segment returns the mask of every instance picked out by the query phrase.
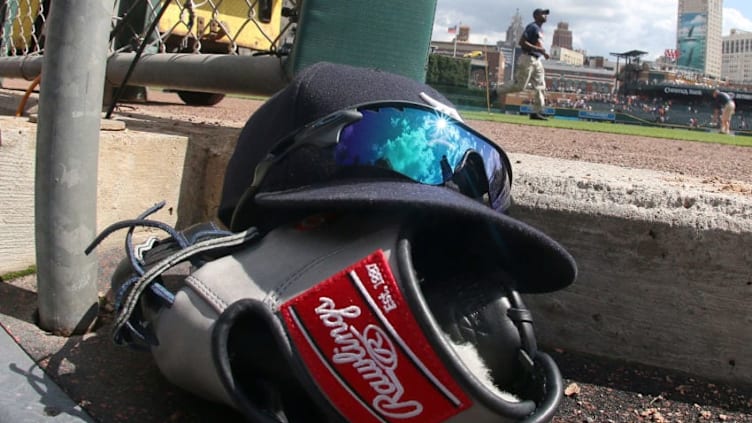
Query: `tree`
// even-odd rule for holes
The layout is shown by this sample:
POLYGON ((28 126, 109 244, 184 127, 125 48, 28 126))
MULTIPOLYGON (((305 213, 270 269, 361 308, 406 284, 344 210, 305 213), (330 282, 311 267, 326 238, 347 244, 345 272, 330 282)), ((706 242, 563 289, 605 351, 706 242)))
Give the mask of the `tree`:
POLYGON ((426 81, 429 85, 435 84, 436 85, 450 86, 467 87, 470 76, 470 60, 465 58, 458 58, 435 54, 431 54, 429 57, 426 81))

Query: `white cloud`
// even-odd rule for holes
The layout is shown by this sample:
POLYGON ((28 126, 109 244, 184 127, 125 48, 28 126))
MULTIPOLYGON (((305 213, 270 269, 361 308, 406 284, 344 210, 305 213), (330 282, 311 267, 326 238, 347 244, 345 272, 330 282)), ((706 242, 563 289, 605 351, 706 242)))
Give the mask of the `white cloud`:
POLYGON ((738 29, 748 31, 752 31, 752 20, 749 19, 742 15, 742 13, 736 9, 724 8, 723 13, 723 34, 728 35, 731 29, 738 29))

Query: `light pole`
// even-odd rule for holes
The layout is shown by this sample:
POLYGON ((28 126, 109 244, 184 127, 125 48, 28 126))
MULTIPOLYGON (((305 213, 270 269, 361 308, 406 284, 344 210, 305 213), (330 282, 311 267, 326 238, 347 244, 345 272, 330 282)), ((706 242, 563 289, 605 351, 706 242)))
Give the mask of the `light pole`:
POLYGON ((487 42, 487 38, 484 38, 484 55, 485 65, 484 72, 485 74, 486 92, 487 112, 490 113, 490 89, 489 78, 488 69, 489 71, 488 65, 487 42))

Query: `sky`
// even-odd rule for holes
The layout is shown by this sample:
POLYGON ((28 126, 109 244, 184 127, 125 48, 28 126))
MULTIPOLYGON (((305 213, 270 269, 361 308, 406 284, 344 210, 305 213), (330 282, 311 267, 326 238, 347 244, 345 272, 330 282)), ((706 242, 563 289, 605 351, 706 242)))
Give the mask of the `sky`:
MULTIPOLYGON (((535 1, 525 2, 505 0, 437 0, 432 39, 438 41, 452 41, 453 35, 448 33, 448 28, 458 24, 470 26, 470 42, 494 44, 506 39, 506 31, 518 9, 524 26, 532 21, 532 11, 536 8, 548 8, 552 12, 543 28, 549 49, 554 30, 559 22, 568 22, 573 35, 573 48, 585 50, 589 56, 599 56, 610 57, 610 53, 618 53, 634 50, 646 51, 645 60, 654 60, 663 54, 665 50, 676 48, 677 12, 678 0, 579 0, 535 1)), ((723 0, 723 26, 722 35, 728 35, 732 28, 752 32, 752 0, 723 0)))

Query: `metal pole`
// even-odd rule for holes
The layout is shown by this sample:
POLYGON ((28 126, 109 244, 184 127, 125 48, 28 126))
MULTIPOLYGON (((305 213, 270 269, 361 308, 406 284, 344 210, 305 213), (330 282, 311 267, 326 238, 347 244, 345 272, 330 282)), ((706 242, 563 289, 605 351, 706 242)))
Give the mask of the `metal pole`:
POLYGON ((488 39, 484 38, 484 50, 485 66, 484 68, 485 74, 486 94, 487 112, 490 113, 490 87, 489 74, 488 63, 487 44, 487 40, 488 39))
MULTIPOLYGON (((164 7, 160 7, 159 0, 117 0, 116 8, 117 16, 121 18, 116 28, 112 31, 115 35, 113 41, 113 48, 117 51, 125 47, 129 47, 134 51, 144 48, 140 53, 147 52, 155 53, 159 50, 156 45, 159 34, 155 31, 145 32, 156 18, 166 12, 170 0, 165 1, 164 7), (132 34, 146 34, 139 39, 132 34), (120 30, 127 27, 130 31, 120 30)), ((104 95, 104 103, 110 107, 105 118, 109 118, 115 106, 115 101, 132 100, 147 100, 147 87, 131 85, 116 87, 106 84, 104 95)))
POLYGON ((619 66, 620 56, 617 56, 617 61, 615 78, 614 85, 615 89, 615 93, 618 97, 619 91, 619 82, 618 78, 619 74, 619 66))
MULTIPOLYGON (((283 88, 290 82, 285 72, 284 60, 273 56, 241 56, 222 54, 161 54, 145 54, 141 57, 129 78, 129 84, 150 86, 151 85, 180 90, 226 93, 240 93, 270 95, 283 88)), ((119 53, 110 57, 107 66, 107 82, 113 86, 120 86, 135 57, 135 53, 119 53)))
POLYGON ((459 33, 459 24, 458 24, 454 26, 455 30, 453 44, 453 53, 452 57, 456 57, 457 43, 458 40, 457 40, 459 33))
MULTIPOLYGON (((290 82, 285 70, 284 60, 273 56, 242 56, 222 54, 182 54, 160 53, 143 55, 130 76, 129 84, 140 86, 157 86, 176 90, 199 91, 234 94, 271 95, 283 88, 290 82)), ((21 78, 31 81, 41 73, 43 57, 37 56, 20 56, 18 57, 5 57, 0 60, 0 77, 21 78)), ((111 56, 107 63, 106 82, 112 86, 120 86, 136 55, 135 53, 119 53, 111 56)))
POLYGON ((52 2, 47 24, 47 41, 45 46, 39 106, 39 121, 37 131, 35 206, 35 220, 39 322, 42 328, 56 334, 65 336, 84 332, 90 328, 98 313, 97 278, 98 269, 96 257, 84 255, 84 250, 96 235, 97 172, 99 144, 99 135, 112 4, 111 0, 52 2))

